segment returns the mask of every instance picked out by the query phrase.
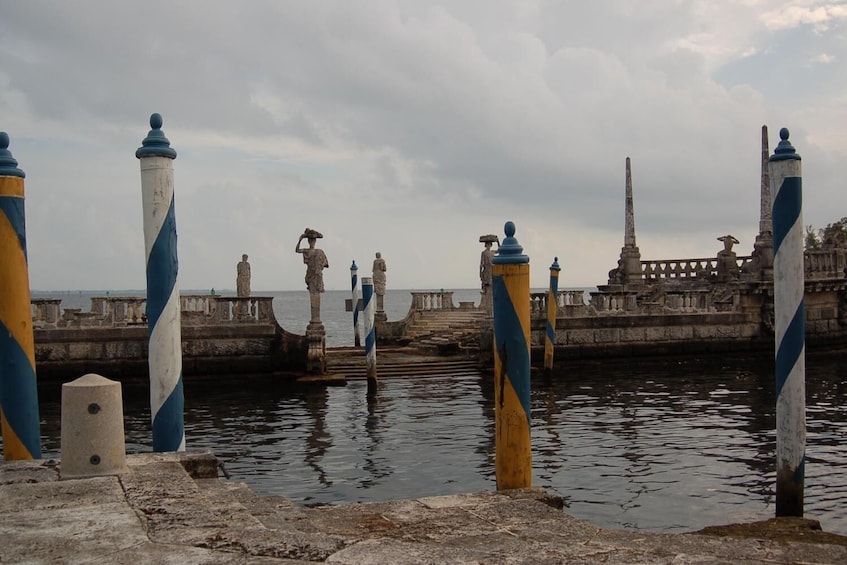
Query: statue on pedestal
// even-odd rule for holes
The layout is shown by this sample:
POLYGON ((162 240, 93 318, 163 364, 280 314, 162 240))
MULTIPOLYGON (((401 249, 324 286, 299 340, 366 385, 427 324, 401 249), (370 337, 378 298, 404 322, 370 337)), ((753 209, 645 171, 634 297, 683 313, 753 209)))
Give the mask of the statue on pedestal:
POLYGON ((372 269, 373 271, 372 275, 374 288, 374 293, 376 296, 376 312, 384 312, 384 297, 386 289, 386 273, 387 269, 385 260, 382 257, 380 252, 376 252, 375 258, 372 269))
POLYGON ((480 307, 489 313, 492 313, 492 292, 491 288, 492 282, 492 259, 495 253, 492 247, 493 243, 497 242, 499 247, 499 237, 493 234, 481 235, 479 241, 485 245, 485 249, 481 252, 480 263, 481 297, 480 307))
POLYGON ((718 280, 724 282, 733 279, 738 278, 740 273, 737 263, 737 258, 736 253, 732 251, 733 245, 740 243, 733 235, 727 235, 716 238, 723 243, 725 248, 717 253, 717 270, 718 280))
POLYGON ((315 247, 317 239, 323 238, 323 234, 307 227, 297 241, 295 252, 303 254, 303 261, 306 266, 305 282, 310 295, 311 313, 311 319, 310 324, 321 324, 320 315, 320 295, 324 292, 323 269, 329 267, 327 258, 323 250, 315 247), (305 249, 299 248, 303 239, 307 240, 309 247, 305 249))
POLYGON ((237 270, 236 291, 238 297, 250 297, 251 269, 247 254, 242 254, 242 260, 237 265, 237 270))

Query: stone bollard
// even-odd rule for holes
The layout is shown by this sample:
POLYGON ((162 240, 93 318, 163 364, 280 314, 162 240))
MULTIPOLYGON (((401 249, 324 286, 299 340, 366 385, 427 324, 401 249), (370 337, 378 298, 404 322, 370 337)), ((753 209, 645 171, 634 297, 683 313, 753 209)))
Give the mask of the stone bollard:
POLYGON ((88 374, 62 386, 61 425, 61 479, 67 479, 121 474, 127 471, 121 387, 120 383, 95 374, 88 374))

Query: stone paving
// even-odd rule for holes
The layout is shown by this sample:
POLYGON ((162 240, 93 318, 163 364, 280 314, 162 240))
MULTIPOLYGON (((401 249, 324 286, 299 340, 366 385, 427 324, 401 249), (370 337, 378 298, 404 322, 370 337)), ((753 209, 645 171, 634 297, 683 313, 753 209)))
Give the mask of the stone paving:
POLYGON ((256 495, 245 484, 217 479, 217 460, 209 451, 178 454, 145 454, 128 456, 129 472, 120 476, 59 480, 60 466, 52 461, 0 462, 0 563, 180 563, 303 563, 322 562, 342 564, 448 563, 847 563, 847 538, 820 532, 813 520, 785 519, 715 529, 709 534, 656 534, 639 531, 603 529, 564 513, 561 499, 537 489, 443 496, 365 504, 301 507, 282 497, 256 495))

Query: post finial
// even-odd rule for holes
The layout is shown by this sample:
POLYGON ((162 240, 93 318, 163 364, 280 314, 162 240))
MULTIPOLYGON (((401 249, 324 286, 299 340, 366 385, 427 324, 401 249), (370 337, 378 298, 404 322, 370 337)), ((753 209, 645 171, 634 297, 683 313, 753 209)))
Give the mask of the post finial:
POLYGON ((554 257, 554 261, 550 268, 551 271, 560 271, 561 269, 558 263, 558 257, 554 257))
POLYGON ((789 129, 782 127, 779 133, 781 140, 775 149, 774 154, 769 159, 769 161, 790 160, 801 160, 801 156, 796 153, 795 149, 789 140, 789 129))
POLYGON ((492 263, 497 264, 520 264, 529 263, 529 257, 523 253, 523 248, 514 236, 516 230, 515 225, 512 221, 507 221, 504 226, 504 232, 506 237, 500 245, 496 255, 492 259, 492 263))
POLYGON ((14 177, 25 178, 25 173, 17 167, 18 163, 14 158, 8 149, 10 142, 10 138, 7 132, 3 131, 0 131, 0 176, 10 176, 14 177))
POLYGON ((149 121, 151 129, 147 136, 142 142, 142 147, 138 148, 136 152, 136 157, 139 158, 153 156, 161 156, 175 159, 177 154, 175 150, 170 147, 170 142, 165 136, 162 130, 163 121, 162 116, 158 113, 152 113, 149 121))

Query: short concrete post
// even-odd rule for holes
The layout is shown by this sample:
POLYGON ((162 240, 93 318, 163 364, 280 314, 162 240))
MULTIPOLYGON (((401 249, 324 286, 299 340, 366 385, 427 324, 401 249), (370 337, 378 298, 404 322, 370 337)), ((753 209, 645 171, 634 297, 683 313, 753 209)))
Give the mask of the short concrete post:
POLYGON ((5 460, 20 460, 37 459, 41 457, 39 408, 36 377, 34 337, 32 321, 25 226, 24 183, 25 173, 17 167, 17 162, 8 149, 10 141, 7 132, 0 132, 0 417, 3 441, 3 452, 5 460))
POLYGON ((375 305, 373 280, 369 277, 362 277, 362 284, 363 309, 364 321, 365 345, 367 379, 367 395, 370 397, 375 395, 378 387, 377 376, 376 353, 376 345, 374 321, 375 319, 375 305))
POLYGON ((530 274, 529 257, 523 254, 523 249, 515 237, 515 225, 510 221, 505 224, 506 236, 492 262, 492 279, 494 326, 495 372, 495 471, 498 490, 531 487, 532 470, 530 428, 530 274))
POLYGON ((561 269, 558 263, 558 259, 556 256, 553 263, 550 268, 550 280, 547 299, 547 322, 545 338, 544 371, 546 377, 549 378, 552 372, 554 357, 554 349, 556 338, 556 320, 558 312, 558 304, 557 300, 558 288, 558 280, 561 269))
POLYGON ((354 259, 350 268, 351 278, 352 309, 353 313, 354 343, 355 347, 361 347, 361 342, 358 323, 358 316, 359 312, 358 303, 358 277, 357 273, 358 269, 354 259))
POLYGON ((120 383, 95 374, 88 374, 62 386, 61 423, 61 479, 120 474, 127 471, 121 387, 120 383))
POLYGON ((804 294, 804 231, 802 216, 802 187, 801 158, 789 141, 789 131, 783 127, 780 131, 781 140, 769 160, 769 175, 771 184, 774 261, 774 290, 776 358, 775 367, 776 395, 776 516, 804 516, 805 421, 805 329, 804 294))
POLYGON ((155 112, 150 118, 151 129, 135 156, 140 160, 142 188, 143 222, 147 264, 147 309, 149 340, 148 363, 149 361, 153 452, 185 451, 184 422, 184 405, 182 371, 181 314, 178 280, 177 238, 174 203, 173 161, 176 157, 176 152, 162 131, 162 117, 155 112))

